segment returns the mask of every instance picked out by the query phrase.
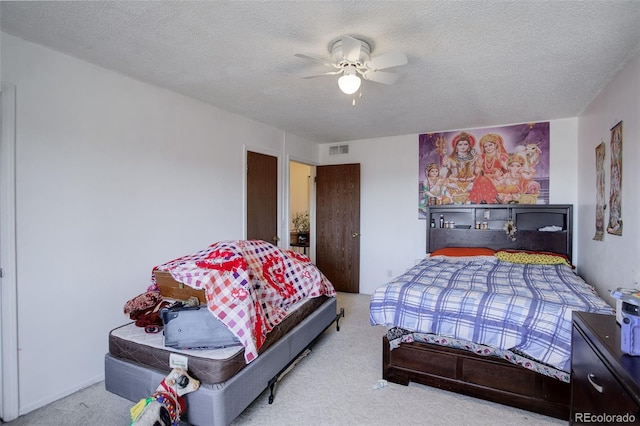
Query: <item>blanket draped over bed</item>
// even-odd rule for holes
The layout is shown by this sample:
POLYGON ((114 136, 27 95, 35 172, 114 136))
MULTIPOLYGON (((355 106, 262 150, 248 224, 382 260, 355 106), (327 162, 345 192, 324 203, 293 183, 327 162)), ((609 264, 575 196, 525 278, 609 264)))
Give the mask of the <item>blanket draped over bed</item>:
MULTIPOLYGON (((217 242, 204 249, 157 266, 152 269, 169 272, 175 280, 197 289, 205 289, 208 309, 236 335, 245 348, 245 359, 248 364, 258 356, 258 352, 268 333, 286 317, 288 308, 301 300, 325 295, 332 297, 336 294, 332 285, 310 260, 307 256, 290 251, 281 249, 261 240, 237 240, 217 242)), ((156 289, 155 278, 152 272, 152 284, 149 289, 156 289)))
POLYGON ((411 331, 449 336, 499 348, 516 350, 539 361, 568 372, 570 367, 572 314, 574 310, 612 314, 612 308, 596 295, 595 290, 565 265, 518 264, 502 261, 488 255, 465 258, 432 257, 426 259, 402 275, 375 290, 370 301, 370 321, 372 325, 396 326, 411 331))

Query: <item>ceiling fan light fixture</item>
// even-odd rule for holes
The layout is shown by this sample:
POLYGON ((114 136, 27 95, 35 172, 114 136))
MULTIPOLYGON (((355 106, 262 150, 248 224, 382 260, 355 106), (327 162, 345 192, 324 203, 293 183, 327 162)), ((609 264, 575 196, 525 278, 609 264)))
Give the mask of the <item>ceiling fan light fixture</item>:
POLYGON ((380 71, 407 64, 407 57, 404 53, 391 51, 371 58, 371 46, 369 42, 349 36, 344 35, 328 45, 332 56, 330 61, 298 53, 295 56, 316 61, 331 69, 331 71, 320 74, 307 76, 302 78, 311 78, 329 75, 338 75, 338 85, 340 90, 347 95, 354 95, 355 103, 355 93, 360 90, 363 79, 373 82, 388 85, 395 83, 400 76, 394 72, 380 71))
POLYGON ((356 75, 356 71, 354 66, 351 65, 344 68, 344 74, 338 78, 338 85, 341 91, 346 94, 352 94, 356 92, 360 87, 361 83, 361 79, 356 75))

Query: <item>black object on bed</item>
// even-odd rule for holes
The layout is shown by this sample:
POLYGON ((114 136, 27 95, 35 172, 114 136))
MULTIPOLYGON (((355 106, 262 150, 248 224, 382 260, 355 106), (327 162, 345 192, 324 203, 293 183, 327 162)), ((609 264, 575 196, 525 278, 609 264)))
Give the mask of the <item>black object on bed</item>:
POLYGON ((241 344, 237 337, 203 305, 199 306, 188 306, 180 305, 161 309, 161 315, 163 323, 164 343, 165 346, 175 348, 198 349, 221 348, 239 345, 241 344))

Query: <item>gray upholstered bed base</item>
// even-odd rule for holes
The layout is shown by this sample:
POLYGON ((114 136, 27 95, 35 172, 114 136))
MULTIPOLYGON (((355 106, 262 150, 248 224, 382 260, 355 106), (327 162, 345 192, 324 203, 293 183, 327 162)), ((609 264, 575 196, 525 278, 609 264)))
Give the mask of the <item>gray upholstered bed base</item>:
MULTIPOLYGON (((214 384, 203 383, 198 391, 186 395, 187 410, 182 419, 194 425, 228 425, 266 389, 272 380, 328 327, 338 319, 336 298, 329 298, 326 302, 247 366, 230 379, 222 383, 214 384)), ((119 359, 107 354, 105 358, 105 384, 106 390, 134 402, 151 395, 168 371, 160 371, 132 362, 119 359)))

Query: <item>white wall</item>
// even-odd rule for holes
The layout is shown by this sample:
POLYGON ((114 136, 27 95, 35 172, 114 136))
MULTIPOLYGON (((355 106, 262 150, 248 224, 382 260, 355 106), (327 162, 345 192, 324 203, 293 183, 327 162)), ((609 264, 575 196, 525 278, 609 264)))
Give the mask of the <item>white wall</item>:
MULTIPOLYGON (((579 172, 578 178, 579 220, 578 237, 581 248, 578 260, 579 273, 599 290, 600 295, 613 302, 608 291, 619 287, 640 288, 640 263, 638 262, 640 250, 640 226, 638 214, 640 210, 640 198, 638 187, 640 180, 640 121, 640 56, 636 56, 592 102, 578 120, 578 133, 579 141, 578 150, 579 172), (623 228, 621 237, 605 233, 603 241, 594 241, 595 227, 596 189, 595 147, 604 141, 606 146, 605 167, 605 200, 609 202, 610 170, 610 129, 622 119, 623 122, 622 200, 621 204, 623 228)), ((608 224, 609 212, 605 209, 605 219, 608 224)))
MULTIPOLYGON (((424 258, 426 250, 426 221, 418 219, 417 183, 418 179, 418 134, 353 141, 349 141, 349 155, 328 156, 329 147, 337 144, 321 144, 319 148, 321 164, 338 164, 361 163, 361 229, 360 293, 370 294, 380 285, 410 268, 419 259, 424 258)), ((550 204, 577 204, 576 184, 577 180, 577 118, 550 121, 550 204)), ((425 129, 425 133, 432 131, 447 131, 447 129, 425 129)), ((504 124, 496 123, 498 127, 504 124)))
MULTIPOLYGON (((281 189, 288 188, 283 169, 291 156, 311 164, 318 162, 316 145, 296 136, 106 70, 2 33, 2 80, 16 85, 17 111, 16 170, 17 262, 20 415, 103 379, 103 362, 109 330, 128 321, 122 312, 124 302, 147 289, 152 267, 222 239, 241 239, 244 235, 244 158, 246 148, 280 156, 281 189), (60 374, 60 367, 65 369, 63 380, 42 380, 60 374)), ((289 230, 283 226, 280 238, 289 230)))

